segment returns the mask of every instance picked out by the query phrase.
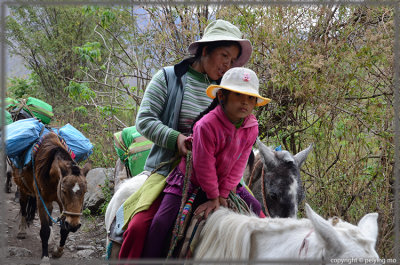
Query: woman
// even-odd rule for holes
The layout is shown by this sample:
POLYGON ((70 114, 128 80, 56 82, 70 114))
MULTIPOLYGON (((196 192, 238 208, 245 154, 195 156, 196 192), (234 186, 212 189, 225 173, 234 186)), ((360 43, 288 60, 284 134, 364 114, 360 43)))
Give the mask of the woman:
MULTIPOLYGON (((146 194, 156 194, 157 198, 151 197, 144 207, 129 207, 136 210, 130 209, 134 215, 123 235, 124 239, 119 255, 119 259, 132 259, 141 257, 145 238, 153 217, 157 211, 162 199, 161 193, 165 185, 165 179, 176 164, 169 163, 158 169, 160 164, 174 159, 176 153, 182 156, 187 155, 186 139, 191 130, 191 125, 200 112, 204 111, 212 101, 205 92, 209 85, 217 84, 227 70, 233 67, 243 66, 249 60, 252 50, 250 41, 242 38, 240 30, 229 22, 222 20, 215 20, 208 25, 201 40, 191 43, 188 50, 194 57, 187 59, 172 67, 167 67, 157 72, 148 85, 137 116, 136 127, 141 134, 155 143, 146 161, 145 170, 153 172, 141 189, 146 189, 146 194)), ((129 202, 124 204, 131 205, 129 202)))

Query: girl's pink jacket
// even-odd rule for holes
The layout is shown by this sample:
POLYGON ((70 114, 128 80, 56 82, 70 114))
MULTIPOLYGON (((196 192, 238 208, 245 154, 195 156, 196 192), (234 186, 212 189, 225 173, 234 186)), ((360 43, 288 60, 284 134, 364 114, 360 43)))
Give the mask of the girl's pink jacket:
POLYGON ((227 117, 220 105, 203 117, 196 123, 193 129, 193 145, 192 143, 193 171, 191 181, 195 186, 200 186, 206 194, 208 199, 213 199, 219 197, 227 198, 230 191, 237 186, 241 179, 250 153, 253 145, 258 135, 258 122, 253 114, 246 117, 241 127, 238 130, 227 117))

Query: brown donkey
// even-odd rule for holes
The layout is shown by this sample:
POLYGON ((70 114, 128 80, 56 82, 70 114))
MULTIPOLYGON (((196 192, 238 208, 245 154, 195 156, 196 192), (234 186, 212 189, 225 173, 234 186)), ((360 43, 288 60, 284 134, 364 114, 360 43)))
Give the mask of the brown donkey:
POLYGON ((60 245, 53 251, 53 257, 57 258, 62 256, 65 242, 69 232, 76 232, 81 225, 80 220, 82 213, 84 195, 87 189, 86 174, 91 168, 91 162, 86 163, 84 167, 80 168, 72 158, 66 147, 62 144, 59 138, 55 133, 52 132, 45 135, 40 142, 37 149, 35 150, 32 163, 21 171, 17 168, 13 168, 14 181, 18 186, 20 190, 21 222, 19 228, 18 238, 25 238, 26 234, 25 230, 27 225, 31 223, 34 218, 37 206, 41 224, 40 235, 42 243, 42 260, 49 260, 48 243, 51 232, 52 222, 60 223, 60 245), (52 204, 55 200, 58 204, 62 216, 56 221, 51 216, 53 208, 52 204))

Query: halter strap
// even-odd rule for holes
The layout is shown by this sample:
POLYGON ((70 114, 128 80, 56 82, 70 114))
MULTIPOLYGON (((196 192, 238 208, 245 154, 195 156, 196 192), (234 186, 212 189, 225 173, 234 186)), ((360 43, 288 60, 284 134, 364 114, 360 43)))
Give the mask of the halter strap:
POLYGON ((304 250, 305 257, 306 255, 307 257, 308 249, 309 245, 308 238, 314 231, 312 228, 307 235, 305 237, 302 242, 301 246, 299 250, 299 257, 301 256, 301 252, 304 250))

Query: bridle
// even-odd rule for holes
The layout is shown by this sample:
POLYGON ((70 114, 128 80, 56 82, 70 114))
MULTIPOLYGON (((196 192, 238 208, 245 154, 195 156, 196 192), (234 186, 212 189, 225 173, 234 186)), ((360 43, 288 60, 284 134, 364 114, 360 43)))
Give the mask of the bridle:
MULTIPOLYGON (((265 184, 264 186, 265 181, 264 168, 263 164, 262 166, 261 173, 262 183, 261 187, 262 191, 263 204, 267 217, 271 217, 271 216, 268 209, 266 201, 265 188, 265 184)), ((251 187, 252 181, 255 174, 256 169, 261 162, 259 159, 253 168, 253 169, 251 173, 248 185, 249 189, 251 187)))

